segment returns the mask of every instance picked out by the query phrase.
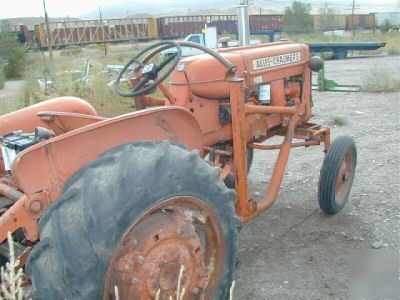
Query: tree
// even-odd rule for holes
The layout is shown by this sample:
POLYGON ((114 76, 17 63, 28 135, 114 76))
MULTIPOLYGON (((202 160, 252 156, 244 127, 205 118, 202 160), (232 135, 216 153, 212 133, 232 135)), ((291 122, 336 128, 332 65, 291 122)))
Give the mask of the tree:
POLYGON ((320 21, 319 26, 315 26, 320 30, 324 31, 337 29, 338 25, 339 25, 337 21, 335 9, 331 8, 326 2, 324 6, 320 8, 319 13, 320 17, 320 21))
POLYGON ((298 1, 294 1, 290 6, 286 7, 284 14, 284 31, 291 33, 307 33, 313 31, 313 19, 310 13, 312 8, 311 4, 305 3, 298 1))
POLYGON ((26 59, 28 47, 19 43, 17 35, 13 33, 9 30, 7 30, 8 24, 7 22, 2 22, 0 25, 1 30, 0 35, 0 58, 6 62, 6 63, 3 69, 6 78, 13 79, 18 78, 22 76, 25 68, 26 63, 26 59))
POLYGON ((392 21, 388 18, 386 18, 382 23, 380 27, 380 28, 382 32, 387 32, 394 27, 394 25, 392 21))

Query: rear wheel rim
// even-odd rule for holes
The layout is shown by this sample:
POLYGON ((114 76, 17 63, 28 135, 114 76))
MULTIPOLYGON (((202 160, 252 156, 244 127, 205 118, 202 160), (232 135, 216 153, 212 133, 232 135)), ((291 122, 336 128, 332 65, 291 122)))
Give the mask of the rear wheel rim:
POLYGON ((339 167, 336 183, 335 202, 339 205, 343 205, 348 197, 351 187, 354 175, 354 156, 352 152, 347 152, 344 157, 339 167))
POLYGON ((224 255, 224 244, 221 226, 217 216, 212 207, 198 198, 182 196, 169 199, 161 202, 138 218, 126 231, 114 250, 105 278, 103 294, 103 299, 114 299, 117 292, 120 299, 155 299, 158 293, 160 299, 168 299, 171 295, 175 300, 179 276, 181 289, 185 289, 184 299, 211 299, 217 289, 222 272, 224 255))

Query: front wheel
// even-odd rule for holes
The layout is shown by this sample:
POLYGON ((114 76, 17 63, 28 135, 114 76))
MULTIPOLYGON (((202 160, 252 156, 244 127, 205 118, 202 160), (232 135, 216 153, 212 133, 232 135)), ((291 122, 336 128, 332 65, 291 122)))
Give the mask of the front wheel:
POLYGON ((186 290, 183 299, 225 299, 231 285, 236 253, 237 225, 234 208, 235 193, 227 188, 219 178, 218 170, 209 166, 195 151, 189 152, 179 146, 166 142, 136 142, 131 144, 123 145, 107 152, 80 170, 68 180, 61 196, 43 216, 40 221, 41 240, 29 256, 26 269, 32 283, 32 299, 115 299, 117 293, 120 299, 168 299, 175 296, 178 284, 186 290))
POLYGON ((327 153, 322 167, 320 175, 318 195, 320 208, 327 214, 332 215, 337 213, 344 207, 348 200, 355 173, 357 158, 357 152, 355 143, 352 138, 345 136, 341 136, 334 141, 327 153))

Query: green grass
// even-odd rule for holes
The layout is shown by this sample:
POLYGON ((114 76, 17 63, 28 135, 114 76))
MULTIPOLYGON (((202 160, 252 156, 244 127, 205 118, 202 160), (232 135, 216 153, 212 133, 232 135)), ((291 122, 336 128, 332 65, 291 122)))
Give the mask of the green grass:
POLYGON ((346 125, 347 124, 347 120, 345 118, 338 116, 334 116, 336 117, 332 117, 329 123, 331 124, 329 125, 335 126, 342 127, 346 125))
POLYGON ((62 96, 73 96, 81 98, 92 104, 98 113, 105 116, 113 116, 125 113, 133 110, 133 100, 130 98, 124 98, 117 95, 113 88, 107 85, 110 80, 105 74, 101 72, 106 64, 118 64, 122 65, 126 63, 136 51, 132 51, 129 46, 127 47, 116 46, 115 50, 109 51, 107 56, 105 56, 102 48, 96 47, 84 48, 69 55, 60 55, 62 51, 54 51, 52 62, 49 58, 44 59, 40 53, 33 53, 29 55, 29 66, 24 75, 25 84, 17 91, 15 102, 19 108, 25 107, 47 99, 62 96), (84 71, 86 60, 90 60, 91 68, 91 74, 89 83, 87 86, 77 81, 72 74, 65 73, 66 70, 73 70, 84 71), (55 84, 53 89, 49 90, 46 94, 40 90, 37 80, 37 76, 51 76, 54 80, 55 84))

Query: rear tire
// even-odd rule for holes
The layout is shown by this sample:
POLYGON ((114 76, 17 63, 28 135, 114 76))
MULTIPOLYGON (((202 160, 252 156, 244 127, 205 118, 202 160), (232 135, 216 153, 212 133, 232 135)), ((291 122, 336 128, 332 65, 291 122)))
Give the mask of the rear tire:
POLYGON ((346 49, 336 49, 335 52, 335 58, 339 59, 343 59, 347 58, 347 56, 348 54, 346 49))
POLYGON ((327 214, 332 215, 337 213, 344 207, 348 200, 355 173, 357 158, 357 152, 355 143, 353 139, 347 136, 342 136, 335 139, 327 153, 321 170, 320 177, 318 195, 320 208, 327 214))
MULTIPOLYGON (((33 249, 26 264, 26 270, 32 282, 32 299, 103 299, 114 298, 114 285, 108 283, 117 277, 112 266, 118 265, 120 256, 115 257, 117 250, 124 250, 127 235, 130 229, 139 230, 161 230, 160 236, 156 235, 149 240, 142 236, 134 242, 141 248, 151 243, 163 242, 159 247, 161 254, 155 257, 157 262, 164 249, 182 245, 183 252, 190 250, 190 245, 209 236, 192 238, 185 244, 184 234, 194 237, 192 228, 198 236, 197 227, 214 225, 212 216, 216 216, 219 242, 217 246, 224 250, 210 258, 207 264, 205 257, 213 252, 197 248, 194 254, 180 258, 176 264, 190 260, 186 266, 214 264, 208 273, 212 281, 204 289, 187 289, 185 295, 204 293, 206 299, 223 299, 228 295, 235 263, 238 221, 234 209, 235 193, 227 188, 219 178, 218 170, 211 167, 199 157, 196 151, 188 152, 180 146, 165 142, 148 142, 144 141, 120 146, 106 152, 95 161, 83 167, 68 180, 60 197, 43 215, 39 223, 41 240, 33 249), (155 210, 171 199, 178 198, 198 199, 193 203, 209 209, 210 214, 205 216, 204 226, 197 219, 196 212, 189 216, 182 213, 190 203, 183 203, 177 208, 170 206, 155 210), (180 215, 176 220, 198 222, 182 227, 184 231, 169 231, 177 242, 172 244, 163 238, 164 227, 156 226, 157 221, 170 220, 174 214, 180 215), (211 295, 205 293, 213 287, 211 295), (147 225, 140 228, 144 221, 147 225)), ((118 285, 120 298, 123 299, 127 288, 133 289, 140 297, 130 294, 135 300, 154 298, 154 293, 147 292, 148 282, 152 276, 136 278, 130 275, 128 283, 124 282, 118 285), (146 292, 140 292, 135 284, 140 284, 146 292)), ((189 267, 182 283, 191 285, 194 271, 189 267)), ((176 287, 166 274, 166 278, 159 286, 176 287)), ((168 263, 167 275, 177 267, 168 263)), ((143 259, 146 265, 149 258, 146 255, 143 259)), ((158 268, 161 273, 163 265, 161 261, 158 268)), ((175 220, 167 226, 175 226, 175 220)), ((168 256, 171 251, 164 253, 168 256)))

